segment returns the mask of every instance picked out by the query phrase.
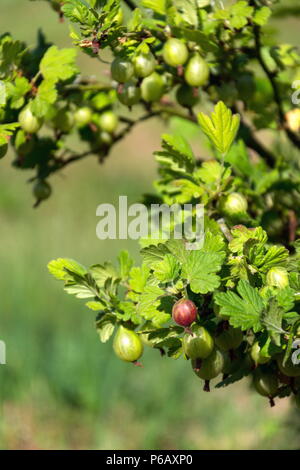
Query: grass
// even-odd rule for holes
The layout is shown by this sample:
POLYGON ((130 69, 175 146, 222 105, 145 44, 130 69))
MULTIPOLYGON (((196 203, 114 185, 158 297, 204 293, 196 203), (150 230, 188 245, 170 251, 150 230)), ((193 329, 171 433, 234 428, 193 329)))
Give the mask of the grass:
MULTIPOLYGON (((264 399, 251 393, 247 383, 209 394, 202 393, 200 380, 192 372, 189 363, 183 360, 175 361, 159 357, 156 351, 146 351, 143 369, 119 362, 112 353, 111 344, 101 345, 94 329, 94 315, 79 301, 64 294, 60 285, 47 274, 46 265, 50 259, 61 256, 73 257, 87 265, 115 258, 121 248, 128 248, 138 260, 137 243, 128 241, 99 241, 95 234, 97 219, 95 213, 97 205, 102 202, 116 202, 119 194, 127 194, 131 202, 138 200, 141 194, 151 190, 151 182, 155 175, 155 164, 150 154, 159 147, 160 124, 153 122, 139 127, 122 144, 118 145, 104 166, 100 167, 94 159, 78 164, 52 179, 54 193, 52 198, 35 211, 32 207, 33 200, 26 182, 31 173, 18 172, 10 166, 12 155, 1 162, 0 185, 1 246, 0 250, 1 282, 1 337, 7 344, 7 366, 0 366, 0 448, 5 449, 80 449, 84 448, 137 449, 293 449, 297 447, 299 438, 293 423, 289 422, 289 404, 283 401, 272 411, 264 399)), ((61 45, 69 44, 65 25, 61 25, 43 2, 30 3, 11 0, 1 0, 1 17, 9 30, 18 37, 33 42, 36 28, 41 24, 50 39, 61 45), (24 21, 25 13, 32 19, 30 26, 24 21)), ((95 74, 96 64, 82 55, 79 61, 95 74)))

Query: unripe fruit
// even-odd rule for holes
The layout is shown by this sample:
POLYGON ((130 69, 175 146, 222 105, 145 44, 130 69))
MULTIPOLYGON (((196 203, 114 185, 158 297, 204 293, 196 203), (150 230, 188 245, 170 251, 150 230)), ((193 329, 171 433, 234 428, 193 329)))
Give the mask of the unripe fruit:
POLYGON ((9 144, 5 143, 1 145, 0 146, 0 159, 2 159, 6 154, 8 150, 8 145, 9 144))
POLYGON ((134 72, 136 76, 137 77, 144 78, 150 75, 154 71, 156 63, 153 54, 150 52, 146 54, 140 54, 134 57, 133 62, 134 68, 134 72))
POLYGON ((196 320, 197 316, 197 308, 195 304, 191 300, 185 299, 181 299, 175 303, 172 309, 172 317, 175 322, 179 325, 185 327, 189 326, 196 320))
POLYGON ((75 119, 74 121, 74 116, 69 110, 65 109, 60 109, 56 115, 53 120, 54 126, 61 131, 61 132, 66 133, 70 132, 74 125, 75 119))
POLYGON ((173 38, 168 39, 163 48, 163 58, 166 64, 171 66, 176 67, 183 65, 187 61, 188 57, 188 50, 185 44, 181 40, 173 38))
POLYGON ((227 351, 236 349, 239 347, 243 340, 243 334, 240 329, 229 326, 228 329, 223 330, 221 334, 218 335, 215 339, 216 345, 223 351, 227 351))
POLYGON ((270 361, 271 357, 271 356, 267 355, 269 356, 262 355, 260 346, 259 345, 258 341, 256 341, 252 346, 250 351, 250 355, 252 359, 256 365, 260 364, 264 364, 270 361))
POLYGON ((196 375, 202 379, 208 381, 213 379, 219 375, 222 371, 224 366, 224 358, 223 354, 219 350, 215 348, 208 358, 204 359, 200 361, 196 359, 192 361, 192 367, 196 375))
POLYGON ((34 133, 38 132, 42 125, 42 120, 33 115, 29 107, 25 107, 20 113, 18 119, 21 127, 25 132, 30 133, 34 133))
POLYGON ((248 205, 247 201, 243 195, 239 193, 235 192, 234 192, 230 194, 225 198, 225 199, 221 201, 220 208, 222 212, 229 216, 235 216, 246 212, 248 207, 248 205))
POLYGON ((277 363, 279 368, 282 373, 288 377, 300 377, 300 364, 293 364, 291 358, 289 359, 288 360, 284 366, 283 363, 283 356, 277 359, 277 363))
POLYGON ((51 187, 47 181, 43 180, 38 180, 35 184, 33 188, 33 193, 35 197, 38 201, 48 199, 51 194, 51 187))
POLYGON ((191 359, 198 359, 196 358, 204 359, 208 357, 212 353, 214 345, 214 341, 212 337, 208 331, 204 328, 198 325, 194 325, 191 329, 192 333, 186 333, 183 338, 183 350, 187 357, 191 359))
POLYGON ((99 142, 105 145, 106 146, 110 146, 112 143, 112 135, 109 133, 105 131, 101 131, 99 135, 99 142))
POLYGON ((74 117, 76 124, 80 127, 87 126, 85 125, 89 124, 92 118, 92 112, 90 108, 88 107, 84 107, 77 109, 75 113, 74 112, 74 117))
POLYGON ((106 111, 99 116, 99 125, 103 131, 110 132, 108 133, 113 133, 116 129, 119 123, 117 115, 114 112, 110 111, 106 111))
POLYGON ((143 352, 143 345, 141 340, 139 336, 135 332, 124 327, 120 326, 114 338, 113 347, 114 351, 119 358, 124 361, 129 362, 134 362, 138 360, 141 356, 143 352))
POLYGON ((198 95, 195 95, 195 89, 194 89, 189 86, 185 84, 181 84, 177 90, 176 95, 177 102, 182 106, 190 108, 196 105, 199 100, 199 99, 198 95))
POLYGON ((140 101, 141 97, 141 93, 140 88, 136 87, 134 83, 132 82, 128 82, 123 86, 121 91, 119 92, 118 90, 117 96, 120 102, 126 106, 130 107, 136 104, 140 101))
POLYGON ((261 395, 267 397, 273 397, 277 394, 279 383, 278 384, 278 379, 276 375, 272 373, 263 373, 260 371, 256 371, 258 372, 254 375, 253 382, 254 386, 257 392, 261 395))
POLYGON ((115 58, 111 65, 111 75, 113 79, 120 83, 124 83, 128 81, 133 75, 134 71, 132 63, 128 60, 124 58, 118 57, 116 58, 115 58))
POLYGON ((141 91, 142 97, 145 101, 150 102, 159 101, 163 95, 165 89, 164 82, 163 78, 157 73, 155 72, 143 79, 141 86, 141 91))
POLYGON ((266 278, 267 285, 275 287, 282 289, 288 286, 289 284, 288 273, 286 269, 282 267, 272 267, 268 272, 266 278))
POLYGON ((185 75, 184 73, 185 80, 187 84, 193 87, 197 87, 202 86, 208 83, 209 79, 210 73, 209 67, 203 58, 197 53, 190 59, 185 69, 185 75))

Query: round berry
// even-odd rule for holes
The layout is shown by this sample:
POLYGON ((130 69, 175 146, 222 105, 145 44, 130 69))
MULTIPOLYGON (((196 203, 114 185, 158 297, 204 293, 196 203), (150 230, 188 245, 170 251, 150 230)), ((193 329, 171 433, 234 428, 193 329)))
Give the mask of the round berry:
POLYGON ((132 63, 127 59, 119 57, 115 58, 111 65, 111 75, 113 79, 120 83, 124 83, 130 80, 131 77, 133 76, 134 70, 132 63))
POLYGON ((185 299, 181 299, 175 303, 172 309, 172 317, 175 322, 179 325, 185 327, 189 326, 196 320, 197 316, 197 308, 195 304, 191 300, 185 299))
POLYGON ((138 334, 133 331, 128 329, 123 326, 120 326, 114 338, 113 344, 113 348, 116 355, 122 360, 128 362, 134 362, 138 360, 141 356, 143 352, 143 345, 141 340, 138 334))
POLYGON ((205 328, 198 325, 193 325, 191 328, 191 332, 185 334, 183 338, 183 350, 187 357, 191 359, 195 359, 199 358, 203 359, 208 357, 212 353, 214 346, 214 340, 210 334, 205 328))
POLYGON ((192 87, 198 87, 206 85, 209 81, 210 71, 209 67, 203 58, 196 52, 189 61, 185 69, 185 73, 184 75, 186 83, 192 87))
POLYGON ((176 67, 184 65, 188 58, 188 50, 184 42, 178 39, 174 38, 168 39, 163 48, 163 58, 166 64, 171 66, 176 67))

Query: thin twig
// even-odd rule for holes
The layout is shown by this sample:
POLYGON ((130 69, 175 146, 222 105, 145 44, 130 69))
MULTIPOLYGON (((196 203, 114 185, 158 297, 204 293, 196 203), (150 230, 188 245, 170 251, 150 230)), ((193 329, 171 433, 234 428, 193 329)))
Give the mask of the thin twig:
POLYGON ((132 0, 124 0, 124 2, 131 10, 135 10, 137 8, 135 4, 132 0))
POLYGON ((261 31, 260 26, 254 24, 253 30, 254 32, 255 46, 257 58, 269 81, 272 87, 274 99, 277 106, 278 111, 279 121, 286 134, 289 139, 296 147, 300 149, 300 139, 297 134, 293 132, 288 128, 283 107, 278 85, 276 81, 276 74, 269 70, 267 65, 262 55, 262 46, 260 32, 261 31))

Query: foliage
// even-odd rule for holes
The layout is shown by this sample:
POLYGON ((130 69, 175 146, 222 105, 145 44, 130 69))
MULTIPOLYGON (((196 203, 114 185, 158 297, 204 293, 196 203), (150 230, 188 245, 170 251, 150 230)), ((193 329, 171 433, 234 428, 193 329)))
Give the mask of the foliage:
MULTIPOLYGON (((243 341, 229 358, 224 356, 223 378, 216 387, 225 386, 253 373, 254 364, 251 360, 251 348, 255 341, 270 360, 258 366, 255 374, 275 375, 279 385, 269 398, 288 396, 298 391, 299 365, 289 374, 293 342, 297 336, 300 323, 299 286, 300 251, 299 246, 299 158, 289 157, 300 148, 300 120, 295 118, 291 96, 292 84, 299 77, 300 55, 295 47, 270 41, 268 34, 268 21, 277 2, 269 0, 236 1, 224 8, 222 2, 165 0, 126 1, 121 5, 118 0, 67 0, 63 2, 49 0, 50 6, 69 22, 74 48, 61 49, 49 44, 40 33, 35 50, 5 34, 0 39, 0 77, 1 81, 0 132, 1 144, 11 143, 16 155, 13 164, 20 169, 35 168, 35 180, 42 181, 71 163, 93 154, 102 162, 112 148, 136 123, 156 116, 170 120, 175 116, 182 122, 189 121, 199 124, 199 136, 207 136, 212 158, 196 158, 189 143, 181 136, 162 135, 162 149, 154 154, 159 167, 159 179, 155 182, 156 198, 167 204, 202 203, 205 207, 205 236, 203 246, 196 250, 186 250, 186 240, 166 239, 141 241, 142 265, 135 267, 127 251, 120 254, 118 268, 109 263, 93 265, 88 269, 68 258, 51 261, 48 269, 57 278, 64 281, 66 292, 86 301, 87 308, 97 312, 96 324, 101 341, 107 342, 119 326, 137 332, 151 346, 176 359, 183 355, 182 339, 191 332, 172 323, 172 307, 177 300, 187 297, 198 307, 197 324, 205 329, 215 338, 232 326, 243 332, 243 341), (76 50, 101 60, 103 49, 109 49, 113 58, 112 76, 119 81, 100 81, 80 75, 76 63, 76 50), (76 132, 87 148, 82 154, 69 147, 68 136, 76 132), (184 85, 190 85, 190 99, 180 105, 175 92, 184 85), (170 49, 166 55, 165 44, 173 38, 179 40, 180 56, 170 49), (257 131, 267 131, 271 136, 269 146, 258 137, 257 131), (75 118, 84 107, 90 111, 86 120, 75 118), (111 111, 112 123, 106 127, 103 114, 111 111), (135 118, 128 118, 128 107, 136 110, 135 118), (230 211, 229 196, 234 204, 239 209, 230 211), (126 8, 126 21, 121 17, 126 8)), ((192 366, 200 377, 201 366, 197 362, 192 366)), ((36 205, 43 199, 37 196, 36 205)))

